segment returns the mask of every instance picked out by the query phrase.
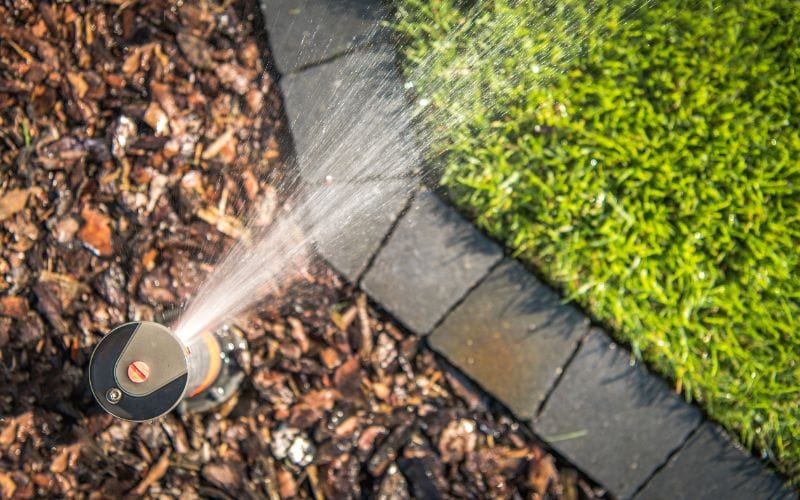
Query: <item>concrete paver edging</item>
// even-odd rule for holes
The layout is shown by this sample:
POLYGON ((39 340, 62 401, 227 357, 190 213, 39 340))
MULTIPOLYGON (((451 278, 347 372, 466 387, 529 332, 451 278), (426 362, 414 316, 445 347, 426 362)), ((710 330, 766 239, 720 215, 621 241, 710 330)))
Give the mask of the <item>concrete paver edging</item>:
POLYGON ((410 154, 409 130, 395 130, 407 126, 409 121, 392 119, 397 103, 405 103, 401 73, 387 68, 385 57, 364 57, 364 53, 390 50, 381 31, 374 29, 382 13, 380 0, 260 0, 278 69, 291 75, 280 80, 287 113, 295 138, 300 173, 315 182, 328 174, 304 162, 315 156, 308 151, 320 140, 344 141, 336 147, 359 149, 367 139, 358 133, 327 137, 308 135, 334 112, 347 112, 394 142, 383 146, 390 155, 385 164, 391 175, 365 182, 366 187, 391 198, 375 216, 349 221, 341 233, 352 235, 350 240, 326 246, 323 241, 317 251, 348 279, 364 288, 370 296, 410 330, 429 339, 429 344, 504 404, 563 456, 619 498, 798 498, 776 474, 703 419, 701 412, 675 395, 665 383, 631 360, 631 355, 597 329, 589 330, 589 318, 571 306, 562 304, 557 294, 512 259, 503 258, 502 250, 435 195, 419 188, 407 174, 420 166, 419 155, 410 154), (369 89, 375 74, 379 74, 381 99, 350 99, 354 93, 341 92, 341 88, 369 89), (381 101, 387 109, 373 109, 381 101))

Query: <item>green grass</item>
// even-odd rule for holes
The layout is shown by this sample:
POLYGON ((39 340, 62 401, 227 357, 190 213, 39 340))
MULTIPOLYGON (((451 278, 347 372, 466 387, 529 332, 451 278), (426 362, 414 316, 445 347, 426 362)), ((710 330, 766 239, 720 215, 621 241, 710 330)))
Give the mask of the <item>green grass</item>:
POLYGON ((645 5, 629 0, 582 0, 461 2, 454 0, 399 0, 395 26, 402 35, 407 74, 420 98, 431 102, 421 116, 423 140, 431 138, 429 151, 453 200, 485 228, 601 321, 607 324, 657 371, 670 378, 688 399, 697 401, 746 445, 765 453, 796 484, 800 484, 800 184, 800 4, 796 0, 660 1, 645 5))

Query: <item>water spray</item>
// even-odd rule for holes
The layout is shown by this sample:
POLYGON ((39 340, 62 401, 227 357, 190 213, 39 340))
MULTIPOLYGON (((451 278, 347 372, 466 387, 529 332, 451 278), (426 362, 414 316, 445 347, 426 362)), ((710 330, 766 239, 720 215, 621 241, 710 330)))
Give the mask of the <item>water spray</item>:
POLYGON ((240 354, 248 349, 243 335, 235 328, 224 326, 212 332, 201 332, 186 343, 167 327, 159 323, 147 321, 138 321, 121 325, 109 332, 95 348, 89 363, 89 378, 91 391, 102 408, 115 417, 136 422, 148 421, 162 416, 176 408, 180 411, 199 412, 206 411, 228 400, 236 391, 245 374, 238 360, 240 354))

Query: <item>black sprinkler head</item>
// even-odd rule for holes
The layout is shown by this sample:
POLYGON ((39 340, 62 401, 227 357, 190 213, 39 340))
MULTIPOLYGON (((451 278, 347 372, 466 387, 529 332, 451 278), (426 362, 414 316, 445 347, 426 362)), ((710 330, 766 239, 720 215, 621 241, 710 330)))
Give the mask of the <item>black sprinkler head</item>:
POLYGON ((138 422, 151 420, 162 416, 176 408, 187 411, 206 411, 230 398, 236 391, 244 375, 236 354, 247 349, 243 335, 236 329, 225 327, 213 333, 205 332, 186 342, 165 326, 151 321, 138 321, 124 324, 112 330, 96 346, 89 363, 89 383, 94 396, 102 408, 117 418, 138 422))

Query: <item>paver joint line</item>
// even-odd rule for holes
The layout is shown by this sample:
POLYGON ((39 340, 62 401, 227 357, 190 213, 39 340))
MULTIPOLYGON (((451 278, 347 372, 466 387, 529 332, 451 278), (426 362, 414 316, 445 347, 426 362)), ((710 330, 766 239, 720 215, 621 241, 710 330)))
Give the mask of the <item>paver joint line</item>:
POLYGON ((573 353, 576 345, 588 329, 588 320, 571 306, 561 304, 558 296, 529 273, 516 261, 506 258, 495 267, 434 330, 430 338, 430 345, 453 362, 512 410, 520 419, 527 420, 533 418, 543 399, 556 379, 560 370, 573 353))
POLYGON ((419 335, 426 335, 460 297, 489 271, 492 265, 502 258, 502 250, 494 243, 487 239, 453 209, 442 202, 432 193, 424 190, 417 195, 408 212, 399 222, 394 232, 378 255, 362 281, 362 287, 409 329, 419 335))
POLYGON ((551 443, 556 449, 619 497, 629 498, 674 451, 703 420, 700 411, 676 396, 662 380, 646 372, 640 364, 630 365, 630 353, 615 344, 600 330, 594 329, 586 339, 534 424, 534 430, 541 435, 550 436, 569 433, 580 429, 586 432, 579 438, 551 443))
POLYGON ((563 378, 566 372, 576 356, 586 339, 587 332, 578 341, 574 347, 572 352, 570 355, 561 367, 556 379, 555 380, 547 391, 536 410, 535 417, 538 418, 541 414, 543 409, 546 405, 552 394, 556 389, 563 378))
POLYGON ((703 423, 701 422, 698 426, 694 428, 674 450, 668 455, 662 463, 655 468, 647 478, 636 490, 631 497, 636 498, 648 485, 657 474, 667 466, 670 461, 681 451, 692 438, 702 427, 703 423))
POLYGON ((361 289, 361 283, 364 277, 372 267, 376 258, 394 233, 398 225, 408 212, 412 205, 416 197, 418 191, 416 190, 412 191, 403 208, 394 220, 389 229, 383 236, 379 246, 371 255, 365 267, 354 282, 361 289))
POLYGON ((681 498, 745 500, 788 499, 797 498, 797 494, 784 485, 780 478, 768 469, 758 460, 733 442, 721 428, 709 422, 704 422, 653 476, 637 492, 635 498, 639 500, 681 498))
POLYGON ((501 265, 502 260, 499 260, 491 265, 485 274, 473 285, 465 292, 461 295, 455 303, 453 303, 440 319, 436 323, 426 335, 427 336, 438 328, 450 315, 457 308, 467 299, 474 290, 480 286, 497 267, 501 265))
POLYGON ((274 60, 279 71, 284 74, 330 59, 334 55, 361 47, 372 42, 386 39, 388 31, 378 25, 385 11, 381 3, 368 0, 261 0, 261 6, 265 18, 274 60))

